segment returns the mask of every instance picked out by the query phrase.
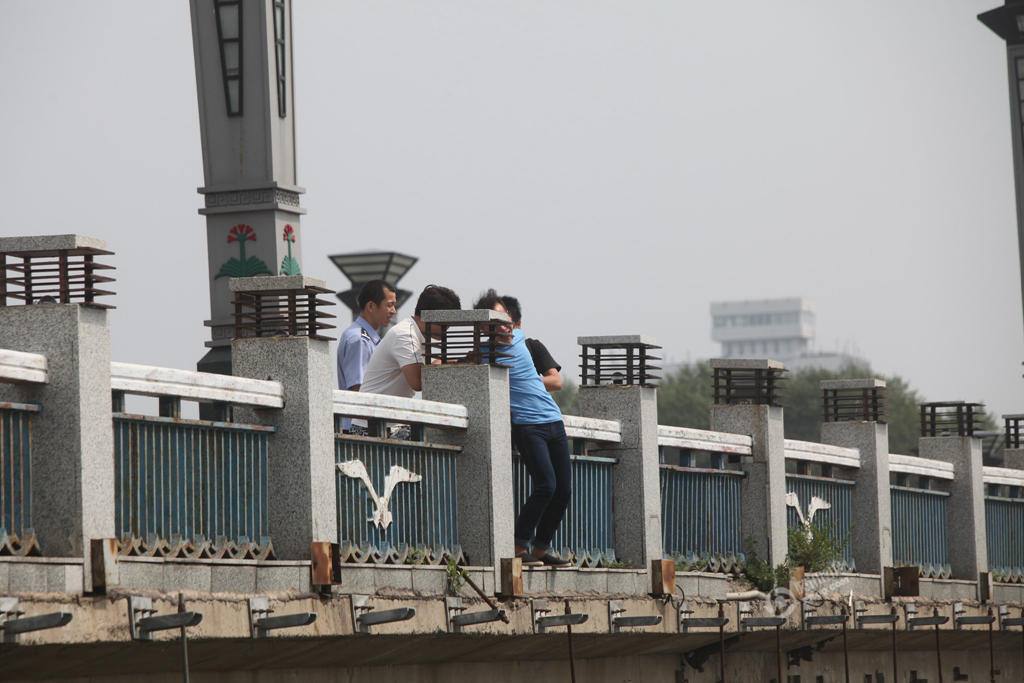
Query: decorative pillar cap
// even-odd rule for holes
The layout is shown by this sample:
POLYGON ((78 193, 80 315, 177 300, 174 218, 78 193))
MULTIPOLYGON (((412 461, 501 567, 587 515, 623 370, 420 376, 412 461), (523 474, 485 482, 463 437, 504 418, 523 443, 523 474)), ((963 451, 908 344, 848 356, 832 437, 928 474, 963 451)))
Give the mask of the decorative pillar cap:
POLYGON ((511 323, 511 318, 505 313, 488 309, 469 309, 467 310, 426 310, 422 312, 420 318, 425 323, 464 324, 495 322, 511 323))
POLYGON ((332 290, 327 289, 323 280, 305 275, 283 276, 276 276, 259 275, 251 277, 229 278, 229 290, 233 292, 262 292, 288 290, 313 290, 319 293, 329 292, 332 290))
POLYGON ((22 306, 46 303, 77 303, 84 306, 109 309, 115 306, 95 302, 95 297, 113 295, 114 292, 95 288, 97 283, 115 282, 115 278, 97 274, 97 271, 114 270, 113 266, 105 265, 95 261, 94 256, 111 255, 104 240, 75 234, 13 237, 0 238, 0 307, 12 305, 11 300, 20 301, 22 306), (7 259, 21 259, 20 263, 7 259))
POLYGON ((984 404, 961 401, 949 401, 945 402, 931 402, 919 404, 920 411, 921 437, 950 436, 973 436, 984 414, 983 410, 984 404))
POLYGON ((785 366, 782 362, 770 359, 751 359, 729 358, 718 358, 709 360, 710 368, 715 369, 748 370, 785 370, 785 366))
POLYGON ((470 309, 466 310, 424 310, 420 317, 425 327, 424 364, 430 364, 436 360, 443 364, 454 363, 479 363, 483 361, 483 355, 485 351, 488 363, 501 366, 500 359, 510 357, 509 353, 497 350, 505 345, 498 341, 499 328, 504 327, 507 335, 511 320, 507 313, 486 309, 470 309))
POLYGON ((886 382, 881 379, 845 379, 843 380, 821 380, 820 384, 820 388, 824 390, 852 390, 886 388, 886 382))
POLYGON ((884 380, 873 378, 863 379, 823 380, 819 383, 823 393, 823 422, 839 422, 848 421, 885 423, 885 404, 886 384, 884 380))
POLYGON ((316 295, 329 292, 323 280, 303 275, 289 276, 258 276, 229 279, 229 288, 234 294, 234 339, 257 337, 292 336, 303 336, 328 342, 334 338, 319 334, 321 330, 335 327, 320 320, 336 316, 317 310, 324 306, 333 306, 335 302, 319 299, 316 295))
POLYGON ((579 336, 576 341, 582 347, 581 360, 581 387, 614 385, 656 387, 661 377, 652 371, 661 370, 660 366, 653 365, 649 361, 660 361, 661 357, 649 354, 649 350, 661 348, 653 338, 643 335, 604 335, 600 336, 579 336))
POLYGON ((782 407, 779 383, 787 378, 783 376, 786 371, 784 364, 779 361, 768 359, 719 358, 708 361, 713 371, 713 399, 715 405, 764 405, 782 407))

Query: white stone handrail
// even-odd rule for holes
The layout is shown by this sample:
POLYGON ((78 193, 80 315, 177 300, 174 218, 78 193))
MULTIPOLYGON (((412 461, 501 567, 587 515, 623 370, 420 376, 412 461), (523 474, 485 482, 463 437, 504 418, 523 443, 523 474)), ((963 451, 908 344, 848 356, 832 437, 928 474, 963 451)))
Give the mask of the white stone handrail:
POLYGON ((356 418, 373 418, 405 423, 414 423, 437 427, 464 429, 468 429, 468 412, 465 406, 441 402, 369 393, 339 390, 333 390, 333 414, 356 418))
POLYGON ((715 452, 732 453, 743 455, 752 455, 752 438, 748 435, 736 434, 662 425, 658 425, 658 445, 669 447, 715 452))
POLYGON ((890 472, 921 475, 939 479, 952 480, 954 476, 954 468, 952 463, 938 460, 898 454, 889 454, 889 468, 890 472))
POLYGON ((602 442, 621 443, 621 427, 618 421, 568 415, 564 415, 563 420, 567 436, 571 438, 602 442))
POLYGON ((790 439, 784 439, 784 446, 785 458, 790 459, 822 463, 852 468, 860 468, 860 454, 858 449, 790 439))
POLYGON ((48 372, 47 359, 44 355, 4 349, 0 349, 0 382, 11 383, 46 383, 48 379, 48 372))
POLYGON ((987 484, 1008 485, 1013 486, 1024 487, 1024 470, 1006 468, 989 466, 983 466, 983 482, 987 484))
POLYGON ((249 405, 266 408, 283 408, 283 387, 280 382, 185 370, 117 362, 111 362, 111 390, 133 394, 151 396, 172 396, 190 400, 213 401, 249 405))

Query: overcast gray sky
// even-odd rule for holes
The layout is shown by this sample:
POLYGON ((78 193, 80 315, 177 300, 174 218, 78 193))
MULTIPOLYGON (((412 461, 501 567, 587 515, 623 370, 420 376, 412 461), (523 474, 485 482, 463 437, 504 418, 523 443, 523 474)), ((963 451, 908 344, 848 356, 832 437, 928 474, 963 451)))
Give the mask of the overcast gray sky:
MULTIPOLYGON (((576 336, 630 332, 652 335, 675 362, 711 357, 709 302, 802 295, 817 305, 817 349, 856 351, 883 373, 901 375, 929 400, 983 400, 997 413, 1024 412, 1024 353, 1004 43, 974 18, 998 1, 737 2, 464 0, 295 1, 293 17, 299 185, 304 185, 303 270, 338 290, 349 287, 326 255, 368 249, 397 250, 422 259, 401 284, 414 291, 431 282, 452 286, 468 305, 487 286, 521 297, 526 331, 546 342, 572 379, 578 377, 576 336)), ((4 197, 2 236, 75 232, 107 239, 119 274, 112 326, 114 360, 189 368, 202 356, 208 310, 204 221, 196 188, 203 183, 188 2, 0 0, 0 193, 4 197)))

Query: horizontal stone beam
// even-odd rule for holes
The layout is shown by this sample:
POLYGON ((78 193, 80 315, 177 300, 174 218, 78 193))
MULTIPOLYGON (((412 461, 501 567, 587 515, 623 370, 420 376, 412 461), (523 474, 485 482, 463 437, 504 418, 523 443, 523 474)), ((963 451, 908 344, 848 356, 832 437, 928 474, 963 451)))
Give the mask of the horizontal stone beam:
POLYGON ((341 390, 333 390, 333 414, 349 417, 379 419, 420 424, 443 428, 467 429, 469 425, 467 408, 463 405, 419 399, 341 390))
POLYGON ((48 369, 46 356, 41 354, 23 352, 5 349, 0 349, 0 382, 13 383, 48 383, 48 369))
POLYGON ((222 402, 280 409, 284 406, 283 388, 280 382, 254 379, 234 376, 117 362, 111 362, 111 390, 149 396, 174 396, 189 400, 222 402))
POLYGON ((801 460, 835 465, 852 468, 860 468, 860 453, 858 449, 789 439, 784 440, 785 455, 787 459, 801 460))
POLYGON ((952 463, 920 457, 895 454, 889 454, 889 471, 893 472, 927 476, 939 479, 952 480, 954 476, 954 467, 952 463))
POLYGON ((748 435, 736 434, 687 428, 658 425, 658 446, 747 455, 752 453, 752 438, 748 435))
POLYGON ((571 438, 610 443, 621 443, 621 427, 618 421, 567 415, 563 415, 563 421, 567 436, 571 438))

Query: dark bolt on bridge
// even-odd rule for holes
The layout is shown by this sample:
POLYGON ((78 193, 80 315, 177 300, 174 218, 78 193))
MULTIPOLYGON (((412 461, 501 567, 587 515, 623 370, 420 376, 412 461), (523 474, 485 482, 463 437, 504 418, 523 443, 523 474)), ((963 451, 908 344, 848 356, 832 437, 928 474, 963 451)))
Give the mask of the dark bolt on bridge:
POLYGON ((885 408, 886 388, 885 381, 878 379, 860 379, 856 380, 827 380, 820 382, 823 393, 823 422, 868 421, 885 423, 885 408))
POLYGON ((319 340, 330 341, 334 338, 321 334, 321 330, 332 329, 336 326, 321 321, 336 316, 322 311, 322 307, 336 305, 331 301, 321 299, 317 295, 330 292, 320 280, 300 275, 296 276, 281 276, 233 278, 229 286, 234 295, 234 335, 236 339, 258 337, 289 336, 303 336, 319 340))
POLYGON ((500 350, 505 344, 501 336, 511 334, 511 321, 507 314, 493 310, 475 309, 462 310, 423 311, 421 317, 425 325, 425 347, 424 364, 438 362, 442 364, 455 363, 479 364, 485 362, 501 366, 501 360, 512 355, 500 350))
POLYGON ((714 401, 716 405, 765 405, 782 407, 781 385, 786 370, 781 362, 767 359, 713 359, 709 362, 713 370, 714 401))
POLYGON ((581 386, 614 385, 656 387, 661 378, 655 371, 661 370, 661 366, 653 365, 650 361, 660 361, 662 357, 651 355, 652 350, 661 348, 649 338, 641 335, 624 335, 620 336, 579 336, 577 341, 581 347, 581 386))
POLYGON ((942 436, 973 436, 979 428, 979 423, 984 419, 983 404, 960 401, 954 402, 939 402, 923 403, 919 405, 920 409, 921 435, 925 437, 942 436))
POLYGON ((103 241, 72 235, 59 235, 33 238, 20 237, 0 239, 0 306, 27 305, 46 303, 75 303, 98 308, 112 309, 114 306, 97 302, 97 297, 113 295, 112 291, 99 289, 97 285, 116 281, 113 277, 99 274, 98 271, 112 271, 115 267, 97 262, 94 257, 114 254, 105 249, 103 241))

